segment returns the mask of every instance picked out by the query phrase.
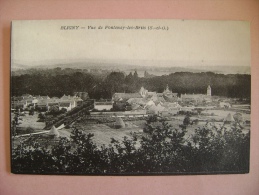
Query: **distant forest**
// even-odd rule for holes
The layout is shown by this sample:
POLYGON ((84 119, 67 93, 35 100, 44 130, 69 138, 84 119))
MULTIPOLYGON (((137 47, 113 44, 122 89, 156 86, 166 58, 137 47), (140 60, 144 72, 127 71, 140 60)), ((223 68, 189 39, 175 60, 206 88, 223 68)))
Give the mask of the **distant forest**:
POLYGON ((47 70, 33 69, 30 71, 26 71, 25 74, 16 74, 12 71, 11 82, 11 96, 19 96, 27 93, 33 95, 44 95, 60 97, 65 94, 68 95, 73 95, 74 92, 84 91, 89 93, 90 98, 95 99, 110 99, 115 92, 124 92, 129 93, 134 92, 138 92, 142 85, 143 86, 150 91, 163 92, 167 84, 172 91, 180 96, 180 94, 189 93, 196 93, 206 94, 207 87, 210 83, 212 90, 212 95, 219 96, 242 98, 250 98, 251 94, 251 75, 241 74, 218 74, 211 72, 194 73, 188 72, 180 72, 172 73, 168 75, 148 77, 139 77, 137 71, 127 74, 123 72, 116 72, 102 71, 98 70, 91 72, 85 70, 75 69, 67 69, 56 68, 47 70))

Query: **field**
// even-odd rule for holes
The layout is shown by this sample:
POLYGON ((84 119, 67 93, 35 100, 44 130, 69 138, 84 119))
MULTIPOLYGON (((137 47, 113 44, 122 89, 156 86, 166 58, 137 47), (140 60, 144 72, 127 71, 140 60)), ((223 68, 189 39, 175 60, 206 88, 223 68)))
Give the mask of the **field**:
MULTIPOLYGON (((79 123, 78 122, 75 126, 79 129, 84 131, 86 134, 91 133, 95 134, 94 135, 93 140, 98 146, 104 145, 108 146, 110 144, 111 140, 111 138, 113 138, 119 141, 122 141, 125 136, 128 137, 132 137, 131 134, 131 133, 135 133, 139 135, 143 134, 142 133, 142 129, 144 128, 141 128, 137 125, 134 124, 129 127, 128 127, 121 129, 111 128, 109 124, 108 125, 104 124, 92 124, 86 125, 79 123)), ((137 121, 136 123, 140 125, 144 125, 144 121, 137 121)), ((63 131, 65 130, 60 130, 63 131)))
MULTIPOLYGON (((132 133, 136 133, 139 138, 144 134, 142 129, 145 127, 146 121, 137 119, 132 121, 125 121, 126 127, 121 129, 117 129, 113 127, 113 123, 93 124, 87 124, 83 121, 79 121, 74 124, 74 126, 81 130, 83 130, 86 134, 90 133, 94 134, 93 140, 99 147, 103 145, 108 146, 111 142, 111 137, 121 142, 125 137, 132 137, 132 133)), ((187 131, 185 137, 187 140, 194 134, 195 130, 204 126, 207 124, 210 126, 222 127, 224 118, 230 113, 232 116, 237 112, 229 110, 224 110, 215 109, 211 110, 204 110, 200 115, 190 116, 191 121, 197 119, 199 120, 198 124, 188 125, 186 129, 187 131), (216 121, 211 122, 213 118, 216 121)), ((42 129, 46 126, 44 122, 38 122, 38 114, 30 115, 27 113, 19 118, 23 119, 19 121, 20 123, 18 126, 19 134, 25 134, 29 132, 25 131, 29 128, 33 128, 33 133, 42 132, 47 132, 42 129)), ((177 116, 168 117, 167 122, 175 129, 181 129, 180 127, 183 123, 185 115, 175 115, 177 116)), ((64 128, 59 130, 60 136, 69 138, 72 131, 72 128, 64 128)), ((242 113, 243 120, 246 121, 246 120, 250 121, 250 114, 242 113)), ((250 126, 251 125, 247 124, 242 126, 244 127, 243 132, 246 133, 250 131, 250 126)), ((230 128, 232 125, 225 125, 226 128, 230 128)))
MULTIPOLYGON (((35 132, 43 131, 44 126, 45 128, 45 123, 43 122, 36 122, 40 119, 38 119, 38 114, 30 115, 26 113, 25 114, 20 116, 19 118, 20 118, 19 122, 18 129, 22 131, 28 129, 26 128, 30 128, 34 129, 35 132)), ((14 116, 13 112, 11 115, 11 118, 15 117, 14 116)))

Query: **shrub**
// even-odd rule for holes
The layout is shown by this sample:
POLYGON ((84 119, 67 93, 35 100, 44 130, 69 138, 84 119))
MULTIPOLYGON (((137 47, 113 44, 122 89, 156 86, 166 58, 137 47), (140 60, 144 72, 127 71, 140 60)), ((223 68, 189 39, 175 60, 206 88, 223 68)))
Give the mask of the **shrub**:
POLYGON ((24 134, 28 134, 33 133, 35 132, 34 128, 30 127, 27 127, 23 132, 24 134))
POLYGON ((71 135, 71 139, 61 138, 50 149, 39 142, 33 141, 25 142, 12 149, 12 168, 15 173, 59 173, 82 174, 111 174, 118 173, 122 174, 143 173, 174 173, 178 174, 189 173, 217 173, 248 172, 249 168, 249 134, 246 135, 242 133, 242 128, 236 123, 230 128, 223 126, 221 128, 205 126, 196 129, 194 135, 187 139, 185 138, 186 132, 185 128, 179 129, 174 128, 163 120, 152 123, 147 123, 145 133, 139 138, 133 133, 131 138, 125 137, 121 142, 114 139, 111 140, 111 145, 98 147, 92 142, 93 134, 86 134, 81 130, 74 128, 71 135), (155 126, 153 124, 160 124, 155 126))

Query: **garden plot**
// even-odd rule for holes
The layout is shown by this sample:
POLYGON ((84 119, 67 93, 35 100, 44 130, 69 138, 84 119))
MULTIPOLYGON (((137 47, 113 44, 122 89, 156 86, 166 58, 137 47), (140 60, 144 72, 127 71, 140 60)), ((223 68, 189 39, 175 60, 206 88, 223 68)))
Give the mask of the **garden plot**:
POLYGON ((131 132, 134 133, 134 132, 139 133, 142 129, 138 128, 140 127, 131 128, 115 129, 103 124, 94 124, 84 125, 76 124, 77 128, 84 131, 86 134, 91 133, 95 134, 94 135, 93 140, 98 146, 106 145, 107 147, 111 142, 111 138, 113 138, 116 140, 121 141, 123 140, 125 136, 130 138, 132 137, 131 132))
MULTIPOLYGON (((208 111, 204 111, 201 113, 209 114, 213 114, 214 116, 209 117, 212 118, 213 118, 217 120, 218 119, 222 119, 226 118, 229 113, 233 116, 236 112, 238 112, 238 110, 236 111, 224 110, 206 110, 208 111)), ((246 121, 244 120, 249 120, 250 122, 250 114, 248 114, 242 113, 243 120, 246 121)))
POLYGON ((42 130, 45 126, 45 122, 36 122, 40 119, 38 119, 38 115, 37 114, 31 115, 25 114, 25 116, 20 116, 19 118, 23 119, 18 121, 21 123, 18 126, 16 126, 22 130, 25 129, 29 127, 35 130, 36 131, 42 131, 42 130))

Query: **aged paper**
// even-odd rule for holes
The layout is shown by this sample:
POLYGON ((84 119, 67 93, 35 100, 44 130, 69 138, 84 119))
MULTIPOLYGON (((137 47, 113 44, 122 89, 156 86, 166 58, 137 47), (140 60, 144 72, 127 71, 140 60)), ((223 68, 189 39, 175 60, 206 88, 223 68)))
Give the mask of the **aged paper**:
POLYGON ((250 51, 250 26, 248 22, 240 21, 157 20, 58 20, 40 21, 12 21, 11 58, 11 116, 12 172, 30 174, 134 175, 165 174, 200 174, 249 173, 251 92, 250 51))

